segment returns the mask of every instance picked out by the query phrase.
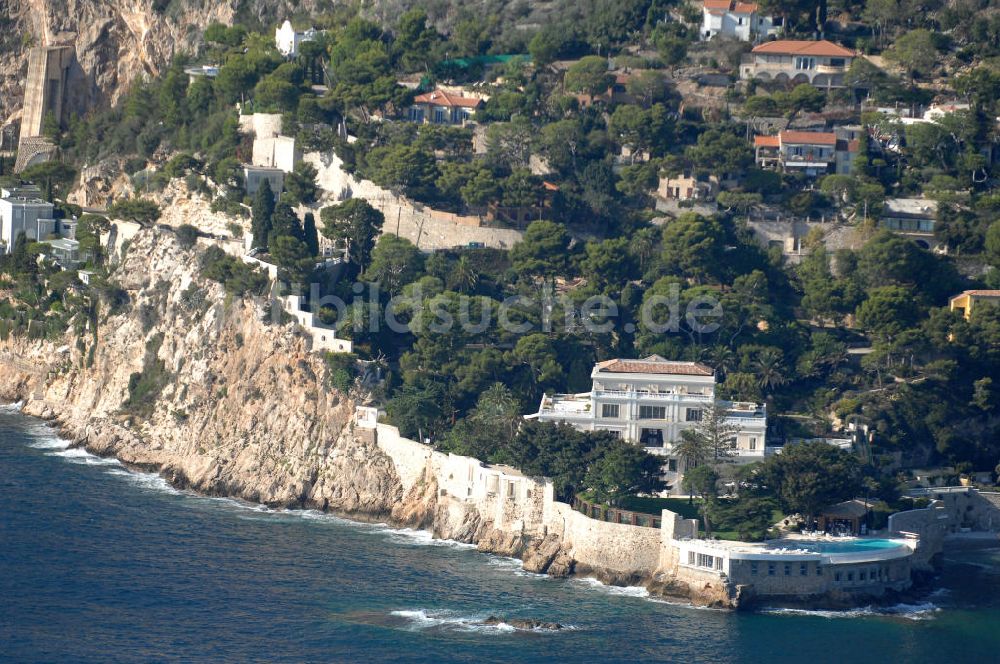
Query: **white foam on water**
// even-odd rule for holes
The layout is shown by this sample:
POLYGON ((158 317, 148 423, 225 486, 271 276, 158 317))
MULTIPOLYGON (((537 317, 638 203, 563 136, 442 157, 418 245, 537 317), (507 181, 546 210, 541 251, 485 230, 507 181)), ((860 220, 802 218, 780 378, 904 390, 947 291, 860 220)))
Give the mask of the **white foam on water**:
POLYGON ((59 437, 51 433, 51 431, 34 431, 28 430, 35 442, 28 443, 28 447, 36 449, 51 450, 65 450, 69 448, 71 441, 59 437))
POLYGON ((8 404, 0 404, 0 412, 14 413, 21 412, 21 411, 25 402, 21 401, 12 403, 8 404))
POLYGON ((421 546, 439 546, 458 549, 470 549, 474 550, 478 548, 475 544, 464 543, 451 540, 434 538, 433 534, 429 531, 406 528, 399 529, 385 526, 376 531, 385 534, 390 541, 406 545, 421 546))
POLYGON ((185 493, 170 485, 164 478, 155 473, 151 473, 135 471, 130 471, 116 468, 104 472, 110 475, 119 476, 125 479, 128 484, 141 489, 179 495, 185 493))
POLYGON ((591 577, 573 578, 574 582, 585 585, 591 588, 595 588, 612 595, 624 596, 648 599, 651 596, 647 588, 636 586, 616 586, 604 584, 597 579, 591 577))
POLYGON ((404 618, 409 621, 409 629, 416 631, 434 628, 454 629, 459 631, 478 632, 501 634, 522 631, 537 633, 554 633, 558 631, 573 631, 579 628, 572 625, 563 625, 561 630, 549 630, 543 629, 521 630, 505 622, 501 622, 494 624, 482 624, 489 617, 485 614, 463 615, 457 612, 445 609, 415 609, 390 611, 390 615, 404 618))
POLYGON ((837 610, 816 610, 789 608, 762 608, 759 612, 777 615, 788 615, 811 616, 831 619, 838 618, 892 617, 918 621, 934 619, 934 614, 941 612, 941 608, 930 602, 916 604, 902 603, 886 607, 866 606, 853 609, 837 610))
POLYGON ((80 465, 115 466, 121 466, 120 462, 116 459, 112 458, 104 458, 90 453, 82 448, 69 448, 47 453, 47 456, 54 456, 66 459, 68 462, 80 465))

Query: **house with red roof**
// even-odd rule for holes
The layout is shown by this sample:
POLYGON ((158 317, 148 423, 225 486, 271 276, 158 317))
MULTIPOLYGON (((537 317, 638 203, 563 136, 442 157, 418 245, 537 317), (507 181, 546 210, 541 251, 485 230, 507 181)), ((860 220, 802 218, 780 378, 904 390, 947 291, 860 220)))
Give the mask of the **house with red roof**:
POLYGON ((742 41, 758 41, 780 31, 781 18, 775 18, 760 13, 758 4, 736 0, 703 0, 703 21, 699 36, 704 40, 719 38, 734 39, 742 41))
POLYGON ((463 125, 471 120, 476 112, 484 103, 483 99, 479 97, 467 96, 460 92, 446 90, 439 88, 416 96, 407 113, 407 117, 411 122, 454 125, 463 125))
POLYGON ((740 68, 741 78, 745 80, 754 79, 798 84, 808 83, 817 87, 832 88, 844 87, 844 76, 857 55, 855 51, 826 40, 815 41, 803 40, 775 40, 755 46, 750 53, 745 55, 740 68))
POLYGON ((763 168, 803 174, 812 177, 833 173, 848 175, 853 171, 853 163, 859 149, 859 141, 841 138, 835 133, 829 132, 796 131, 786 130, 772 136, 756 136, 754 142, 756 163, 763 168))

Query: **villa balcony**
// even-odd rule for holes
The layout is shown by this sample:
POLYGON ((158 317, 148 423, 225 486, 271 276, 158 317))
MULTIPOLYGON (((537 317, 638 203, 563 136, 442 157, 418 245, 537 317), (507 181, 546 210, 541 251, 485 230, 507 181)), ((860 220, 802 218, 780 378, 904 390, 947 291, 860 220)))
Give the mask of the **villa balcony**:
POLYGON ((645 391, 605 390, 595 390, 592 395, 596 398, 611 398, 668 401, 688 401, 711 402, 714 397, 709 395, 668 393, 661 393, 645 391))
POLYGON ((816 72, 822 74, 843 74, 849 69, 844 65, 838 65, 818 64, 816 68, 816 72))

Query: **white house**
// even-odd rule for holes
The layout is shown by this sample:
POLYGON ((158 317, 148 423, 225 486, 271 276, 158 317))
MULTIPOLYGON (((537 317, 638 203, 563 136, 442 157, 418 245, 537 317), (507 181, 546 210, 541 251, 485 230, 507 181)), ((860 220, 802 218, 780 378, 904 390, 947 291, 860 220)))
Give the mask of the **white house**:
POLYGON ((9 254, 13 249, 18 236, 23 234, 31 241, 37 241, 52 233, 57 226, 53 218, 53 205, 39 198, 27 197, 9 197, 0 199, 0 241, 3 245, 2 251, 9 254))
POLYGON ((794 84, 808 83, 818 87, 835 88, 844 87, 846 74, 857 54, 852 50, 826 40, 815 41, 803 40, 779 40, 766 42, 755 47, 741 58, 740 77, 745 80, 754 79, 794 84))
POLYGON ((701 39, 708 40, 718 37, 746 41, 755 41, 776 33, 778 29, 773 18, 759 13, 759 6, 755 3, 748 3, 735 0, 703 0, 703 21, 700 33, 701 39))
POLYGON ((714 403, 727 410, 729 424, 736 429, 732 442, 735 460, 748 462, 765 456, 766 408, 763 404, 716 401, 714 370, 700 363, 671 361, 657 355, 642 359, 615 359, 597 363, 592 372, 592 390, 586 393, 543 395, 538 413, 532 416, 542 421, 565 422, 582 431, 608 431, 620 438, 641 444, 648 452, 666 457, 664 478, 676 487, 683 469, 671 451, 682 431, 697 426, 702 420, 705 409, 714 403))
POLYGON ((287 57, 293 58, 297 56, 299 51, 299 47, 302 43, 310 41, 315 41, 321 31, 310 29, 303 32, 296 31, 292 26, 290 21, 286 20, 281 26, 275 30, 275 41, 277 50, 287 57))

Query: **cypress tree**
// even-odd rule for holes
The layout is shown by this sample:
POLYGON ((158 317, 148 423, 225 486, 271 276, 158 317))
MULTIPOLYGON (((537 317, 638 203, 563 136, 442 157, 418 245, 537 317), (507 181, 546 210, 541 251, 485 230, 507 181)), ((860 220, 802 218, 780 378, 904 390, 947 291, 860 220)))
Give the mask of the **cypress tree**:
POLYGON ((272 227, 275 204, 274 195, 269 181, 265 179, 257 191, 252 206, 252 223, 253 247, 266 250, 272 227))
POLYGON ((307 212, 304 219, 304 240, 312 256, 319 256, 319 248, 318 233, 313 212, 307 212))

